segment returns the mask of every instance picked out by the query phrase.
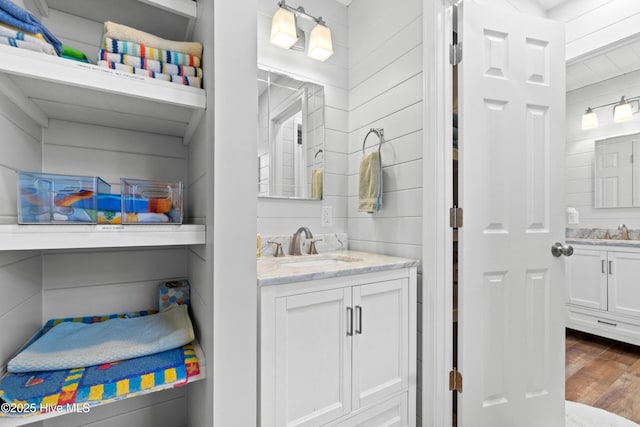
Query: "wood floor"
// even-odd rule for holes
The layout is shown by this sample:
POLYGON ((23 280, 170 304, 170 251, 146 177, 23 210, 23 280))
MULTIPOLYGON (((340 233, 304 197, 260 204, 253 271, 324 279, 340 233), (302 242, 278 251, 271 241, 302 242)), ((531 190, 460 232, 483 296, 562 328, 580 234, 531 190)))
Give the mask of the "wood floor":
POLYGON ((618 342, 571 330, 567 330, 566 341, 566 399, 601 408, 629 419, 640 424, 640 347, 618 342))

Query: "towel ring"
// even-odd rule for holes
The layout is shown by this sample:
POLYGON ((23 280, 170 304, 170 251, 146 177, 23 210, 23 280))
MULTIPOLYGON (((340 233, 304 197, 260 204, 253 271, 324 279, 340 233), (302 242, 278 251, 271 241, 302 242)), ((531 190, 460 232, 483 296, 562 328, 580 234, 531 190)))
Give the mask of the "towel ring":
POLYGON ((319 149, 316 153, 315 152, 314 159, 318 157, 317 156, 321 153, 323 153, 323 149, 319 149))
POLYGON ((378 136, 379 140, 378 152, 380 153, 381 149, 381 146, 383 142, 384 130, 383 128, 371 128, 364 138, 362 150, 362 151, 364 155, 365 149, 366 141, 368 137, 371 133, 375 133, 378 136))

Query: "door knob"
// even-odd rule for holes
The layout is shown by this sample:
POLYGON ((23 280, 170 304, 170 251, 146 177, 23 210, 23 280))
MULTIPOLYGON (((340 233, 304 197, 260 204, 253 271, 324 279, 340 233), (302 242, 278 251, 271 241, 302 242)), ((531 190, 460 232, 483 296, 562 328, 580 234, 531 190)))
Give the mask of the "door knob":
POLYGON ((573 254, 574 250, 572 246, 570 245, 564 245, 559 242, 557 242, 552 246, 551 251, 554 257, 560 257, 561 255, 570 256, 573 254))

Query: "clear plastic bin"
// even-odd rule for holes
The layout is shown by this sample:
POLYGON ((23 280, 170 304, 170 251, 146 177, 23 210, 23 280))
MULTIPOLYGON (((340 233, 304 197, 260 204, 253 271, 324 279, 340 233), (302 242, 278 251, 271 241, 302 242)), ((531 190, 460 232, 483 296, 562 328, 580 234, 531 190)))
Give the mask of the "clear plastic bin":
POLYGON ((18 171, 18 224, 25 224, 95 224, 98 207, 98 194, 110 194, 111 186, 99 177, 80 176, 18 171))
POLYGON ((182 224, 182 182, 168 182, 122 178, 121 183, 122 207, 122 224, 182 224))

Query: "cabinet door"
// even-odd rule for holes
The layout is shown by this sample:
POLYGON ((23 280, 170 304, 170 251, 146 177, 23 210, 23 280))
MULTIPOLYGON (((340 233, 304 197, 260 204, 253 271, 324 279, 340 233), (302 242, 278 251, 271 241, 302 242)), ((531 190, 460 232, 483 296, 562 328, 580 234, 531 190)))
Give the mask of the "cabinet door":
POLYGON ((614 252, 608 252, 608 258, 610 267, 608 284, 609 300, 608 308, 610 312, 632 316, 636 317, 640 317, 640 254, 636 253, 614 252))
POLYGON ((353 374, 353 399, 352 404, 353 410, 378 402, 408 387, 409 334, 408 279, 393 280, 353 287, 353 300, 355 323, 352 364, 353 374))
POLYGON ((567 302, 572 305, 603 310, 607 310, 607 274, 608 268, 606 252, 594 250, 575 249, 572 257, 566 257, 567 267, 567 302))
POLYGON ((275 426, 314 426, 321 425, 349 413, 351 409, 351 389, 350 385, 351 371, 351 337, 346 334, 352 329, 351 304, 351 290, 347 288, 323 291, 285 297, 276 299, 275 316, 275 426))

